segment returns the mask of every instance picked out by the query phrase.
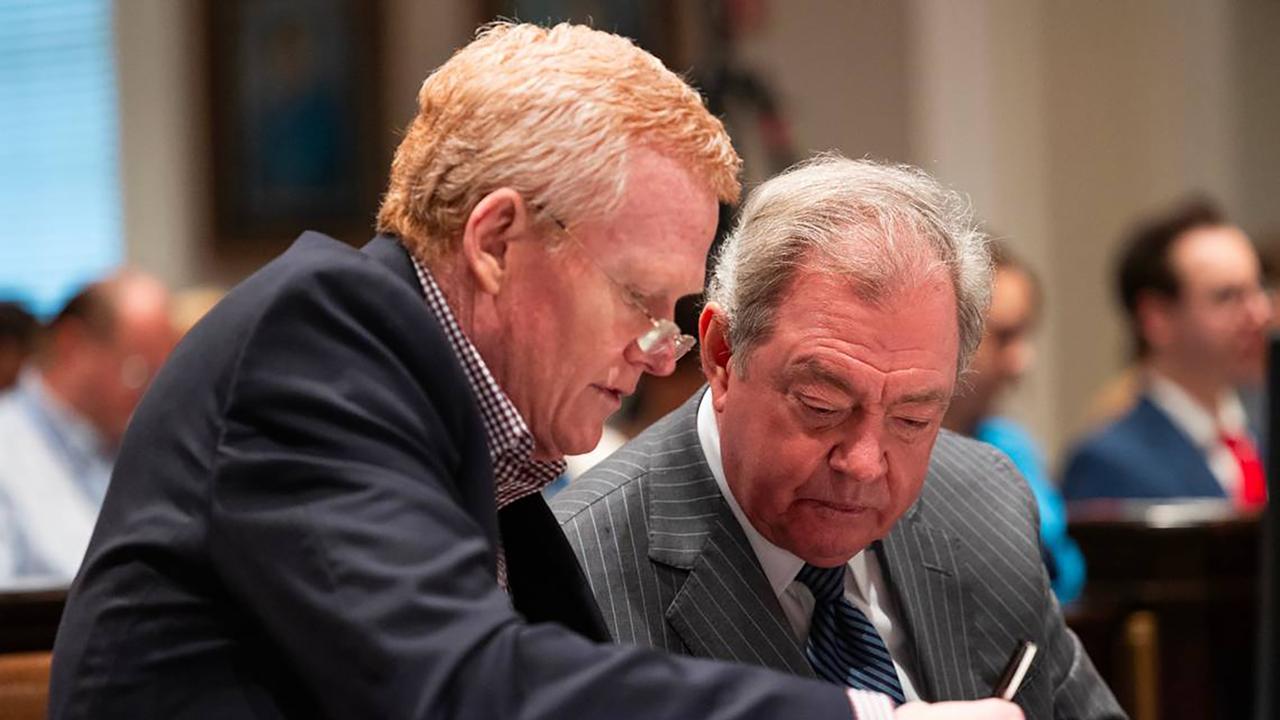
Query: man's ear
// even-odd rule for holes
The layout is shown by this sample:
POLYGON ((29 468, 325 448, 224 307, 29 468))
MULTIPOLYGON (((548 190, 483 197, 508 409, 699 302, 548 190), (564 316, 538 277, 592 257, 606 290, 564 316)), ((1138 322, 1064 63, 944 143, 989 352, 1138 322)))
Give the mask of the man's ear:
POLYGON ((491 295, 497 295, 508 275, 508 255, 511 243, 527 235, 531 229, 532 218, 521 195, 511 188, 501 188, 490 193, 480 200, 470 214, 463 231, 461 251, 469 271, 481 291, 491 295))
POLYGON ((719 411, 724 402, 723 397, 727 389, 733 352, 729 342, 727 320, 722 308, 712 301, 704 307, 699 319, 700 359, 703 371, 708 381, 713 397, 713 405, 719 411))
POLYGON ((1175 321, 1173 317, 1175 300, 1157 293, 1145 292, 1138 296, 1135 306, 1135 314, 1140 332, 1148 345, 1155 349, 1163 349, 1169 345, 1173 336, 1175 321))

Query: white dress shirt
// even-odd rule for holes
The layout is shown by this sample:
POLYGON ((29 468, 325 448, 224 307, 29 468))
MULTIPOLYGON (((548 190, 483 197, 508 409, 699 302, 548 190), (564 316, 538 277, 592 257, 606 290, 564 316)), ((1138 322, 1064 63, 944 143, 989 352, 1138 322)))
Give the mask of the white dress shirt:
POLYGON ((68 584, 77 571, 86 550, 109 479, 113 457, 102 438, 89 422, 53 397, 36 371, 30 368, 22 372, 17 386, 0 396, 0 512, 0 586, 10 589, 68 584))
MULTIPOLYGON (((719 488, 750 543, 796 637, 803 643, 808 634, 814 603, 813 596, 805 585, 795 579, 805 562, 792 553, 775 545, 761 535, 746 517, 727 484, 721 457, 719 431, 711 401, 712 393, 708 389, 700 402, 697 419, 697 429, 702 450, 719 488)), ((873 624, 890 652, 907 702, 917 699, 914 656, 899 613, 888 587, 875 554, 864 550, 850 559, 845 579, 845 598, 863 612, 873 624)))
POLYGON ((1188 436, 1204 455, 1209 468, 1229 499, 1238 496, 1242 480, 1240 466, 1230 449, 1221 439, 1222 433, 1238 436, 1248 436, 1246 413, 1238 394, 1231 390, 1224 391, 1219 399, 1216 416, 1191 397, 1181 386, 1152 370, 1149 381, 1148 395, 1153 403, 1168 416, 1175 426, 1188 436))

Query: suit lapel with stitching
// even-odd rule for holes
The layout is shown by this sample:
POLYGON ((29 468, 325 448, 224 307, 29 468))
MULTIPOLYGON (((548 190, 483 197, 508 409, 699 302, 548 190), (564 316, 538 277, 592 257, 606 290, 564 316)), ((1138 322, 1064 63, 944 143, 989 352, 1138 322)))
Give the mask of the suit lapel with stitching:
POLYGON ((646 510, 649 520, 649 559, 688 572, 665 613, 666 620, 696 656, 757 664, 807 677, 814 676, 747 539, 721 494, 702 452, 695 426, 699 392, 679 410, 680 416, 658 446, 663 461, 650 469, 653 474, 647 484, 646 510))
POLYGON ((965 609, 973 600, 966 588, 959 556, 963 551, 957 540, 940 528, 930 526, 922 517, 920 504, 923 498, 905 514, 878 547, 885 573, 895 593, 902 618, 912 642, 922 699, 929 701, 975 699, 979 696, 978 685, 970 667, 970 639, 965 609))

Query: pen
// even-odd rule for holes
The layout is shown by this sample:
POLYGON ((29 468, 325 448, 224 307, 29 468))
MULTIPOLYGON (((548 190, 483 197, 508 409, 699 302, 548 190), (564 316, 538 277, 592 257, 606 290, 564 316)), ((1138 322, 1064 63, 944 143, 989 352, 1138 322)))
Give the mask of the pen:
POLYGON ((1028 641, 1021 641, 1016 648, 1002 673, 991 696, 1010 701, 1016 693, 1025 677, 1037 653, 1038 649, 1035 643, 1028 641))

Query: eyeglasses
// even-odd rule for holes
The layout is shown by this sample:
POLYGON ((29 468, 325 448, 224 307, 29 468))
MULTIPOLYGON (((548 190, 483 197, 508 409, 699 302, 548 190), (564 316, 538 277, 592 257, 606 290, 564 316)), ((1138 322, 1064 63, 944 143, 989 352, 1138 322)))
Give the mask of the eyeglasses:
POLYGON ((617 280, 599 264, 577 237, 569 229, 565 223, 553 216, 548 215, 572 242, 578 247, 591 263, 623 297, 627 303, 643 315, 650 324, 650 328, 634 340, 642 353, 656 360, 671 352, 673 362, 677 362, 689 352, 696 344, 696 338, 681 332, 679 326, 670 320, 655 318, 649 311, 642 300, 636 292, 617 280))

